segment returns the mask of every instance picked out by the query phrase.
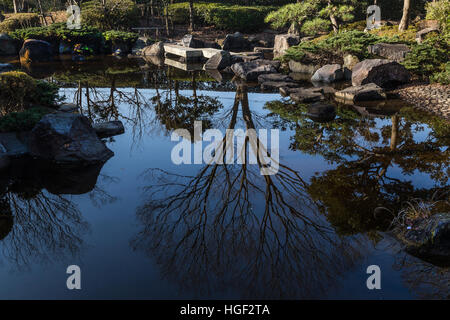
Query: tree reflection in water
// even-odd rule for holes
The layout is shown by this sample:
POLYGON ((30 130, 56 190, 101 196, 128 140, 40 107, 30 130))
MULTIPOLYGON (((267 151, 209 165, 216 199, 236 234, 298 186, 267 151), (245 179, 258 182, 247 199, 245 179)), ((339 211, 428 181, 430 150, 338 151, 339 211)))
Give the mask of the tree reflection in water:
POLYGON ((3 187, 0 191, 0 236, 1 260, 6 259, 18 270, 28 269, 33 263, 46 263, 62 261, 68 258, 77 258, 83 246, 83 238, 90 228, 78 208, 67 195, 89 193, 90 198, 97 203, 115 201, 112 197, 96 185, 102 165, 78 168, 68 168, 55 166, 24 159, 15 161, 9 171, 0 175, 0 180, 3 187))
MULTIPOLYGON (((142 250, 155 257, 162 267, 164 275, 173 280, 184 290, 193 290, 197 295, 208 294, 216 291, 237 290, 242 298, 318 297, 335 282, 339 274, 350 267, 354 261, 360 257, 360 244, 356 241, 347 241, 336 236, 329 227, 316 213, 317 207, 307 194, 307 185, 297 172, 281 164, 279 174, 272 176, 261 176, 259 170, 260 165, 205 165, 196 176, 182 176, 154 169, 147 172, 148 178, 153 184, 147 188, 147 201, 137 211, 137 218, 144 227, 132 242, 132 248, 142 250)), ((237 90, 234 104, 229 115, 228 129, 234 129, 238 121, 239 105, 246 129, 255 128, 248 102, 247 87, 241 84, 237 90)), ((250 152, 248 138, 245 142, 245 153, 250 152)), ((230 151, 224 148, 223 158, 230 151)))

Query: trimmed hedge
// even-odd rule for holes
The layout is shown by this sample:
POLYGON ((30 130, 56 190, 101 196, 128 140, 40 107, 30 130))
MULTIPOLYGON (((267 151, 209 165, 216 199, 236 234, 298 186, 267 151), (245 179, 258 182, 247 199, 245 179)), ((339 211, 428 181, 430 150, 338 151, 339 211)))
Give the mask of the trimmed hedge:
MULTIPOLYGON (((200 3, 194 3, 195 16, 197 24, 214 25, 216 28, 224 30, 249 32, 263 29, 267 25, 264 21, 267 14, 278 8, 273 6, 242 6, 217 3, 198 2, 200 3)), ((189 22, 189 6, 188 2, 183 2, 170 5, 168 9, 174 23, 179 24, 185 24, 189 22)))
POLYGON ((107 0, 104 8, 100 0, 93 0, 82 4, 81 8, 82 12, 82 24, 86 24, 101 30, 128 30, 139 25, 139 21, 140 13, 135 3, 131 0, 107 0))
POLYGON ((0 32, 8 32, 23 28, 35 27, 40 26, 40 19, 38 15, 34 13, 17 13, 19 14, 14 14, 10 16, 0 23, 0 32))

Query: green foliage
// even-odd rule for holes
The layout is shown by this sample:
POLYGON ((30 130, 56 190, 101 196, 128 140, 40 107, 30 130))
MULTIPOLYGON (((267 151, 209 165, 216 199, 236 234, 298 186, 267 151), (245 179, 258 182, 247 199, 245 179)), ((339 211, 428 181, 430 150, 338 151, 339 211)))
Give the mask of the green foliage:
POLYGON ((113 43, 111 44, 120 43, 125 43, 131 46, 132 45, 136 42, 139 36, 137 33, 128 32, 111 30, 112 31, 109 31, 103 32, 103 36, 105 39, 107 43, 113 43))
POLYGON ((335 34, 333 33, 325 37, 312 41, 303 42, 296 46, 289 48, 283 58, 283 60, 293 60, 303 62, 317 61, 323 64, 324 60, 328 62, 342 62, 343 56, 346 54, 351 54, 357 56, 360 60, 370 58, 370 55, 367 49, 367 46, 382 42, 397 42, 397 39, 390 39, 377 36, 373 34, 360 31, 343 31, 335 34))
POLYGON ((0 118, 0 132, 26 131, 31 130, 41 119, 45 115, 51 112, 51 109, 40 107, 34 107, 29 109, 22 112, 13 112, 6 115, 0 118))
POLYGON ((7 113, 11 111, 15 111, 35 105, 46 106, 54 106, 59 99, 57 86, 44 81, 36 80, 22 72, 13 71, 0 74, 0 104, 2 113, 7 113))
POLYGON ((384 26, 378 29, 374 29, 370 31, 369 32, 378 36, 390 39, 393 43, 395 41, 408 43, 412 44, 416 43, 415 37, 416 39, 416 34, 418 30, 413 26, 409 26, 408 30, 402 31, 398 31, 398 26, 394 25, 395 26, 384 26))
POLYGON ((10 16, 0 23, 0 32, 7 32, 12 31, 23 28, 35 27, 40 25, 40 19, 38 15, 34 13, 17 13, 19 14, 14 14, 10 16))
POLYGON ((443 69, 445 69, 443 71, 434 73, 430 78, 431 82, 435 83, 439 83, 447 85, 450 85, 450 62, 448 62, 444 65, 443 69))
POLYGON ((427 39, 421 44, 416 45, 412 47, 411 52, 407 55, 403 64, 407 69, 423 78, 428 77, 435 73, 443 72, 444 64, 448 62, 449 42, 446 38, 441 36, 427 39))
POLYGON ((440 21, 441 29, 446 33, 450 33, 450 0, 439 0, 441 1, 431 2, 426 4, 427 16, 426 14, 427 19, 436 20, 440 21))
POLYGON ((104 7, 100 0, 94 0, 82 4, 82 23, 102 30, 127 30, 138 25, 139 21, 139 13, 136 4, 131 0, 107 0, 104 7))
MULTIPOLYGON (((219 29, 237 31, 256 31, 265 27, 264 17, 276 7, 269 6, 243 6, 215 3, 195 2, 194 5, 196 23, 200 24, 213 25, 219 29)), ((180 24, 189 22, 189 6, 188 2, 171 4, 168 8, 169 14, 174 22, 180 24)))
POLYGON ((266 18, 266 22, 270 22, 273 27, 279 29, 292 24, 302 26, 301 31, 310 35, 329 30, 331 23, 330 21, 327 25, 325 21, 329 21, 332 15, 338 23, 351 21, 354 17, 355 6, 358 2, 354 0, 307 0, 300 2, 286 5, 276 11, 270 13, 266 18), (319 27, 316 29, 313 27, 315 26, 319 27))

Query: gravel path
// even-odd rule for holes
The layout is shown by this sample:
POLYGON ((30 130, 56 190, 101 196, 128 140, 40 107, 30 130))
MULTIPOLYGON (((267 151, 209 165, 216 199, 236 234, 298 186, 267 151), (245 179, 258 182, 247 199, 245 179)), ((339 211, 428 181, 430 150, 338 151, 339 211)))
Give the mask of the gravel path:
POLYGON ((430 84, 432 85, 419 84, 421 85, 411 85, 400 88, 394 91, 396 93, 403 99, 415 107, 431 112, 450 120, 450 85, 430 84))

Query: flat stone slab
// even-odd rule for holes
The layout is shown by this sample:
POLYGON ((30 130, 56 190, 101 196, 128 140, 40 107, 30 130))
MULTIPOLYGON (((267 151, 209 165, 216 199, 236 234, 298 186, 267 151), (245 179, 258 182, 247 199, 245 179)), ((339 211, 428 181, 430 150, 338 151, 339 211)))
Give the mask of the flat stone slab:
POLYGON ((290 82, 269 81, 268 81, 261 83, 261 89, 264 90, 271 90, 283 88, 293 88, 298 86, 296 83, 290 82))
POLYGON ((164 61, 165 64, 185 71, 199 71, 203 70, 203 64, 197 63, 185 63, 177 61, 172 59, 166 58, 164 61))
POLYGON ((190 48, 178 45, 170 44, 164 44, 164 49, 166 54, 170 54, 186 58, 187 60, 190 59, 195 59, 202 58, 203 54, 202 50, 190 48))
POLYGON ((274 73, 272 74, 265 74, 261 75, 258 77, 258 81, 259 83, 270 82, 293 82, 293 80, 290 76, 279 73, 274 73))
POLYGON ((291 99, 298 103, 309 103, 321 101, 325 100, 325 98, 323 94, 323 90, 319 88, 315 88, 309 89, 300 88, 295 90, 291 91, 289 95, 291 99))

